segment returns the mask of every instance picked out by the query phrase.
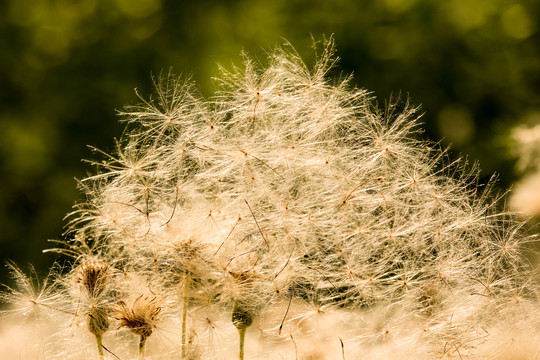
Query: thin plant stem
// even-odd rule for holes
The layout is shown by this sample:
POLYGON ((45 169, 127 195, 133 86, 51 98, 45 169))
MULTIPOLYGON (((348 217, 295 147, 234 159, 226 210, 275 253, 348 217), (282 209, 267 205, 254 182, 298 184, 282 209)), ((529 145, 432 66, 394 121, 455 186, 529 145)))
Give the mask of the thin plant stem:
POLYGON ((104 359, 104 355, 102 341, 102 336, 100 335, 95 335, 98 348, 98 352, 99 352, 100 359, 104 359))
POLYGON ((146 336, 142 335, 141 334, 139 345, 139 360, 144 360, 144 353, 146 340, 146 336))
POLYGON ((183 281, 184 285, 183 290, 183 298, 182 321, 182 347, 181 356, 182 360, 186 358, 187 346, 186 341, 187 319, 187 312, 189 296, 189 285, 190 279, 189 274, 185 273, 183 277, 183 281))
POLYGON ((236 301, 233 309, 232 316, 232 321, 234 325, 237 329, 239 333, 239 359, 242 360, 244 359, 244 346, 245 334, 246 330, 253 322, 253 316, 251 312, 243 302, 236 301))
POLYGON ((248 328, 244 327, 240 327, 239 329, 238 327, 239 337, 239 360, 244 360, 244 344, 246 329, 248 328))
POLYGON ((294 339, 292 334, 290 334, 291 339, 293 343, 295 350, 295 359, 298 360, 298 352, 297 345, 294 339))

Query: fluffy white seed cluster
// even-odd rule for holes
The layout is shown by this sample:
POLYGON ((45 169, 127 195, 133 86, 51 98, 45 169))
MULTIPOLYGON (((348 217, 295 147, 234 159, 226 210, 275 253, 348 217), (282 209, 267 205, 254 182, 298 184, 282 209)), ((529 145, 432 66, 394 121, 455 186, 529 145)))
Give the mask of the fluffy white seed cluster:
MULTIPOLYGON (((67 318, 85 319, 91 333, 67 339, 63 331, 56 334, 63 340, 92 344, 91 334, 96 335, 99 351, 87 344, 69 349, 49 340, 49 347, 75 352, 69 358, 96 356, 124 359, 137 356, 134 335, 140 335, 139 358, 228 359, 236 357, 251 359, 381 359, 450 357, 511 358, 514 348, 523 350, 533 343, 538 329, 535 292, 523 253, 527 239, 510 213, 501 212, 488 186, 478 191, 476 171, 466 171, 464 164, 449 162, 440 147, 417 139, 418 124, 413 107, 396 101, 380 111, 367 92, 351 87, 349 77, 332 83, 326 75, 336 62, 332 40, 321 47, 312 69, 305 65, 289 44, 270 53, 265 67, 246 57, 242 68, 223 70, 215 96, 207 101, 196 96, 193 85, 168 73, 157 79, 155 93, 138 106, 128 107, 121 115, 128 125, 113 154, 101 153, 102 160, 93 162, 100 170, 80 183, 89 200, 71 213, 70 232, 74 236, 64 251, 76 258, 79 283, 88 292, 99 290, 98 294, 77 299, 66 290, 62 303, 54 306, 67 318), (514 341, 499 329, 511 319, 514 341), (82 314, 75 304, 95 300, 82 314), (125 332, 113 333, 108 324, 124 327, 125 332), (94 318, 98 304, 100 322, 94 318)), ((72 280, 63 282, 66 289, 76 286, 72 280)))

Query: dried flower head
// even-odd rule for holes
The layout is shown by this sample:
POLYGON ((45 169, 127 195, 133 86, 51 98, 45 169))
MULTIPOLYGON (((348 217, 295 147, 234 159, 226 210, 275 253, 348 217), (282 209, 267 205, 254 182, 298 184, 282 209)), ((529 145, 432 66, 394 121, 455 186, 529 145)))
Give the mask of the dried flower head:
POLYGON ((158 316, 162 309, 157 298, 148 296, 141 295, 128 305, 124 301, 120 301, 114 308, 115 313, 114 317, 120 321, 120 327, 124 327, 129 329, 135 334, 145 338, 149 337, 157 326, 159 322, 158 316))
POLYGON ((91 259, 84 260, 78 268, 75 275, 76 280, 82 287, 88 297, 94 299, 98 298, 104 294, 108 286, 110 285, 113 273, 111 266, 104 262, 95 258, 89 258, 91 259))

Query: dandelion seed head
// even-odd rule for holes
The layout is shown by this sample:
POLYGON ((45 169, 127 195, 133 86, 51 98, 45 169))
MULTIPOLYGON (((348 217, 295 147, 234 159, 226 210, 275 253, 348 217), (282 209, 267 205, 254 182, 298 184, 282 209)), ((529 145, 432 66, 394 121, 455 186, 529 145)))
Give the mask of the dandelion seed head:
MULTIPOLYGON (((97 171, 79 183, 87 198, 69 217, 68 232, 73 239, 63 251, 79 263, 72 273, 79 294, 70 297, 57 290, 27 287, 28 279, 15 270, 24 291, 7 288, 2 297, 11 302, 25 301, 24 310, 34 304, 46 304, 60 296, 85 317, 91 334, 108 336, 109 320, 141 337, 141 354, 145 339, 163 324, 164 314, 178 314, 175 337, 184 357, 216 359, 236 357, 238 336, 246 336, 246 351, 259 358, 357 358, 390 359, 405 358, 430 359, 435 357, 482 358, 501 337, 489 335, 525 314, 533 316, 538 299, 532 268, 527 262, 525 245, 534 240, 491 188, 493 182, 478 187, 478 167, 463 160, 451 161, 446 149, 422 139, 419 111, 402 96, 391 99, 385 107, 379 106, 368 92, 351 86, 351 77, 329 78, 329 72, 338 64, 332 38, 319 46, 313 67, 307 66, 289 43, 272 51, 264 64, 244 55, 243 65, 222 70, 216 81, 217 92, 208 99, 201 98, 190 80, 166 71, 155 78, 155 92, 147 97, 138 93, 141 103, 119 113, 128 127, 110 154, 94 149, 100 159, 90 162, 97 171)), ((540 317, 535 316, 530 325, 516 321, 515 334, 525 335, 523 328, 539 328, 540 317)), ((128 347, 116 339, 105 339, 121 359, 128 347)))

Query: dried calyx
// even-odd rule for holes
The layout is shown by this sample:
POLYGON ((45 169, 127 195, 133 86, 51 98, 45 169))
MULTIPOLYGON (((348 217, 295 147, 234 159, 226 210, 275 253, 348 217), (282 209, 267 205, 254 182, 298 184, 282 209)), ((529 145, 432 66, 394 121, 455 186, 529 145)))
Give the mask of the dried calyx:
POLYGON ((91 259, 83 261, 76 273, 77 282, 80 283, 87 295, 91 298, 95 299, 104 294, 111 281, 113 272, 112 268, 106 263, 97 259, 91 259))
POLYGON ((120 301, 114 309, 115 313, 115 317, 120 323, 120 327, 128 328, 132 332, 140 337, 139 348, 139 357, 143 359, 145 345, 147 338, 152 335, 153 332, 156 328, 159 321, 158 316, 161 312, 162 308, 159 304, 159 302, 156 297, 145 296, 141 295, 129 305, 122 301, 120 301))

